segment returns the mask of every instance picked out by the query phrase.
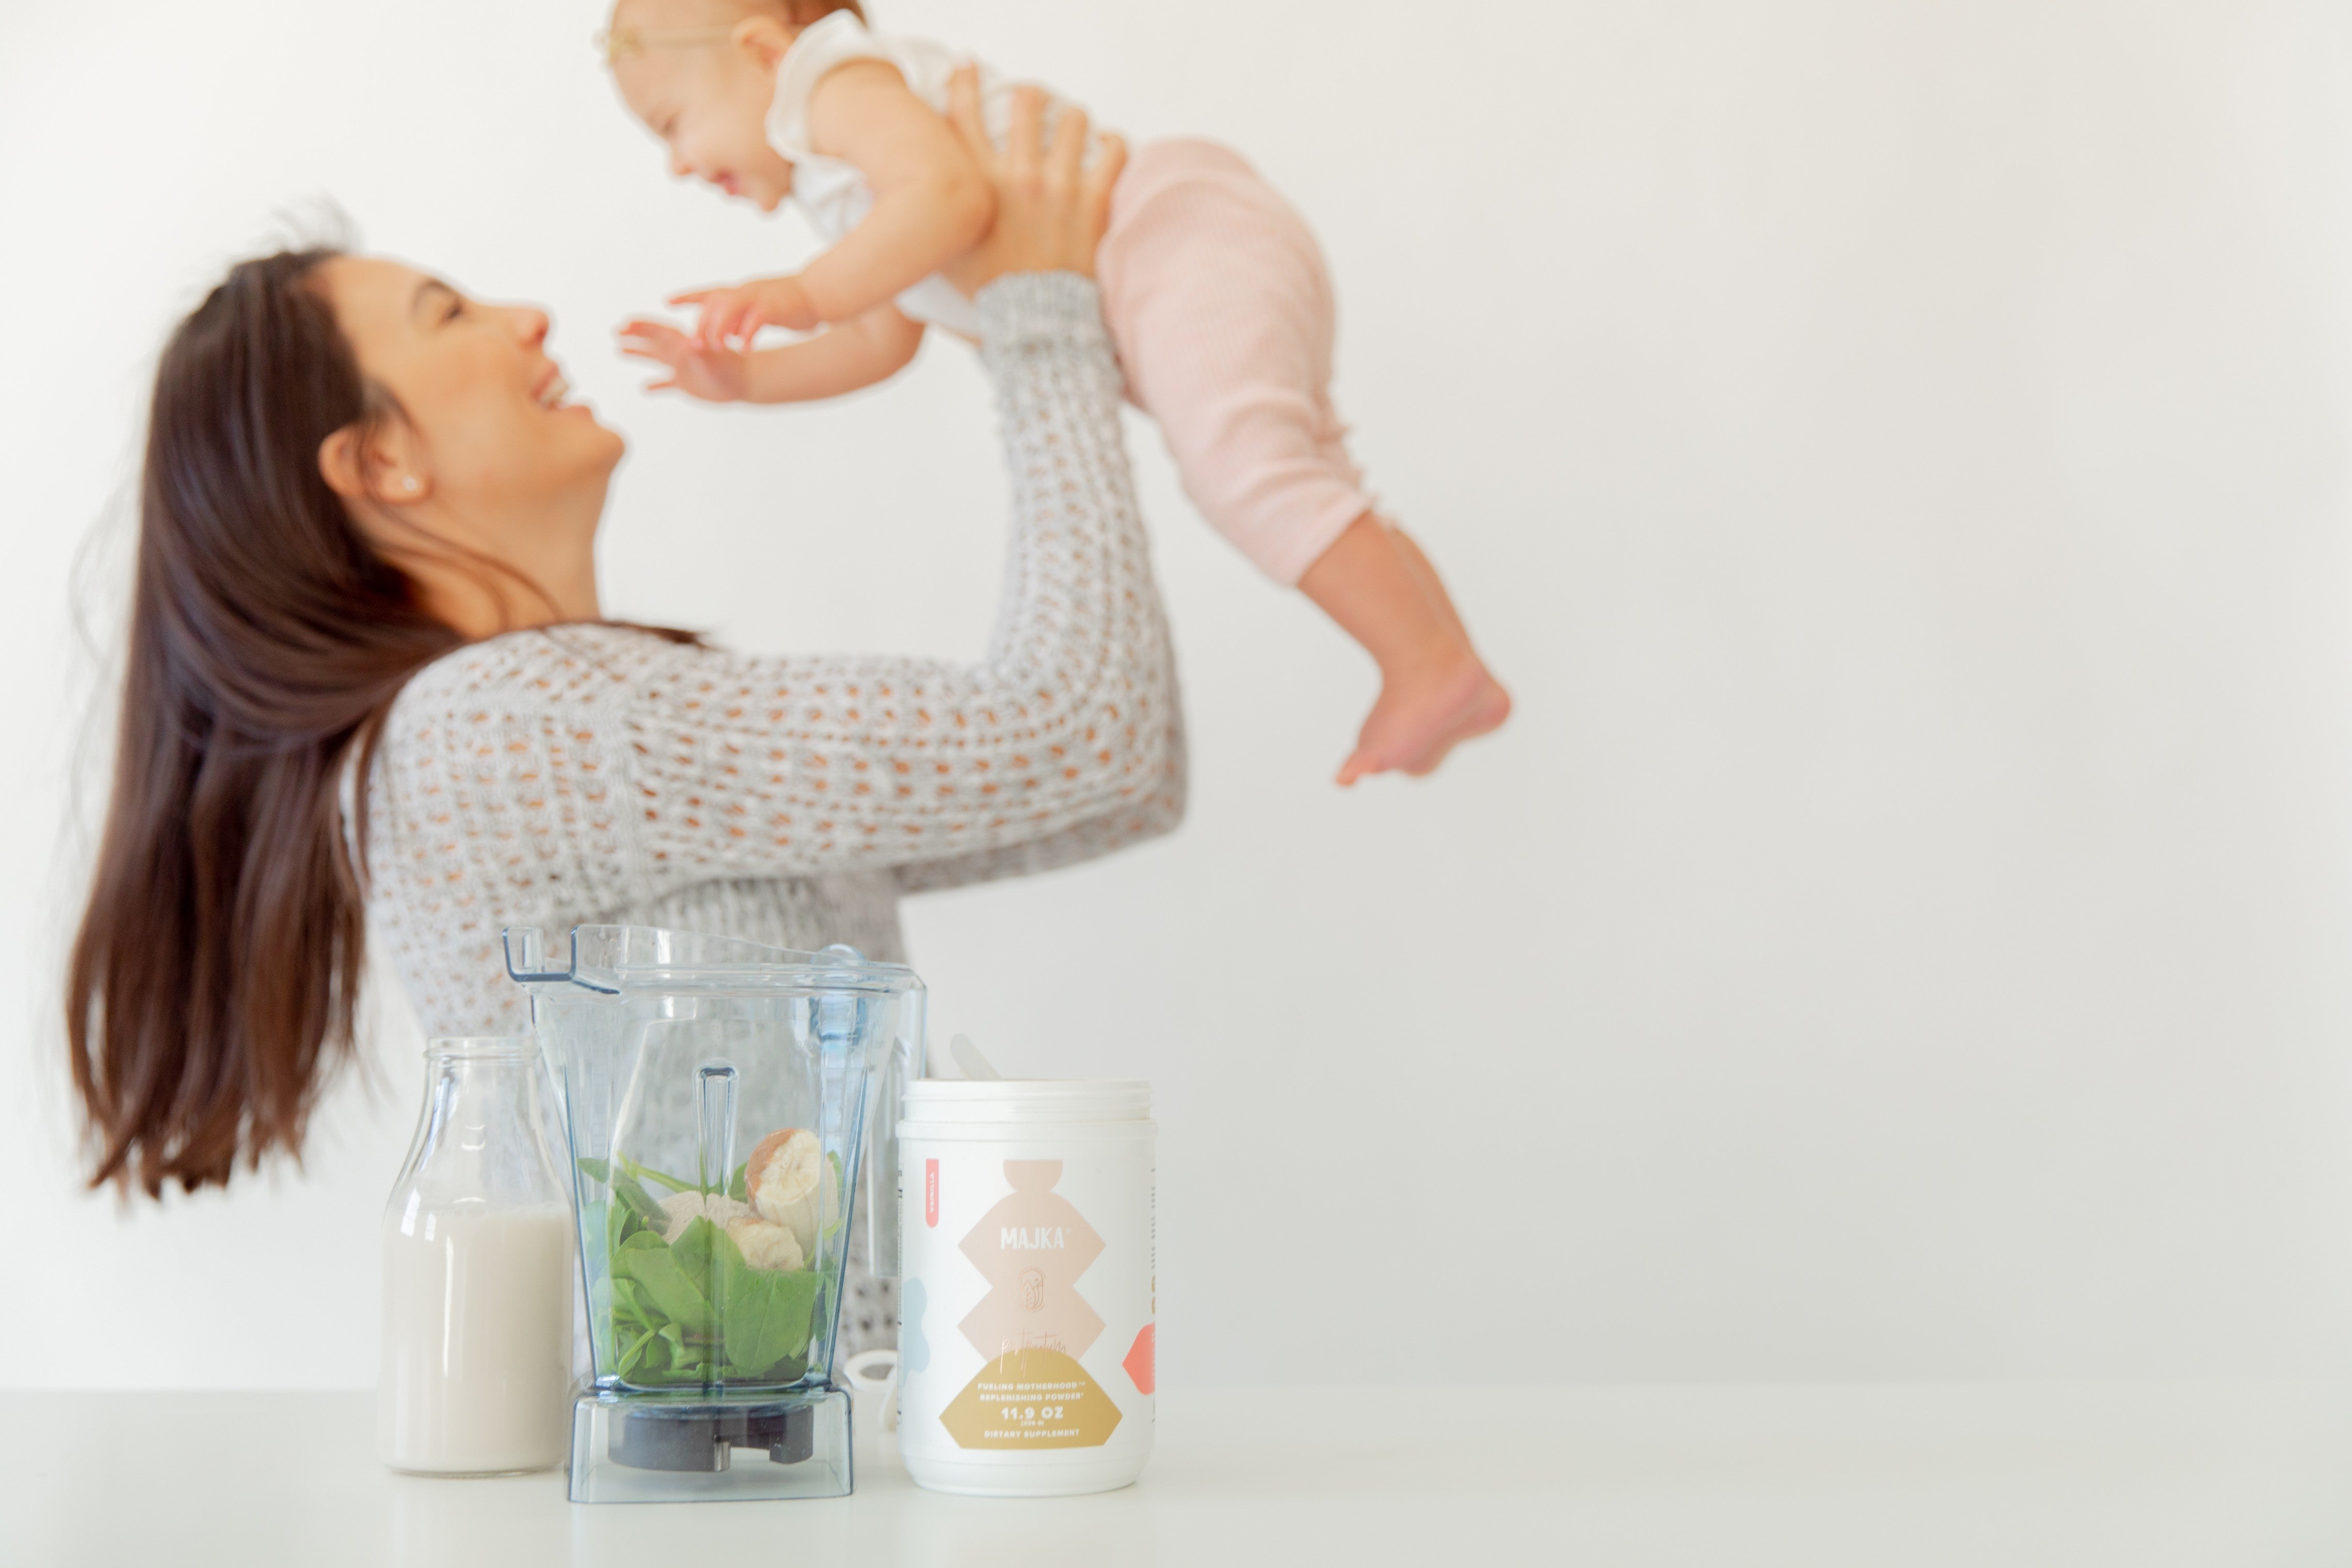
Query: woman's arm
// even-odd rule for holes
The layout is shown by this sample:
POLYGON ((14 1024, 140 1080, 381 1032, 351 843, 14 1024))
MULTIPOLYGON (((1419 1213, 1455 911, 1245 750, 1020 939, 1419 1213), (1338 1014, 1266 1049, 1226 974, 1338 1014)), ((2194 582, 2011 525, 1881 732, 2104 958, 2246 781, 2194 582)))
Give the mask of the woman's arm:
MULTIPOLYGON (((1184 752, 1171 651, 1120 439, 1118 375, 1091 279, 1062 270, 1002 278, 979 292, 983 360, 995 381, 1014 510, 1006 584, 989 651, 976 664, 870 658, 763 658, 673 644, 619 627, 573 627, 513 635, 460 652, 417 678, 396 707, 385 747, 392 858, 484 918, 520 914, 552 896, 616 904, 711 878, 888 868, 908 887, 930 887, 1065 862, 1171 827, 1183 811, 1184 752), (468 890, 439 859, 453 853, 471 867, 468 890)), ((1089 263, 1117 158, 1082 176, 1076 152, 1040 158, 1034 120, 1006 153, 1013 231, 984 248, 1004 265, 1089 263)))
POLYGON ((1173 827, 1184 808, 1184 748, 1171 649, 1120 438, 1118 376, 1091 279, 1057 272, 1003 278, 980 292, 983 360, 995 382, 1013 507, 1005 584, 989 649, 976 663, 851 656, 766 658, 671 642, 622 626, 558 626, 477 643, 421 673, 397 702, 384 742, 385 842, 371 857, 423 877, 411 897, 460 897, 503 921, 559 893, 621 904, 713 878, 890 869, 906 888, 940 886, 1082 858, 1173 827))
POLYGON ((894 868, 907 886, 929 886, 1099 852, 1172 826, 1183 809, 1182 740, 1171 651, 1120 437, 1118 378, 1092 281, 1066 273, 1007 277, 980 293, 983 359, 996 383, 1013 514, 1003 598, 986 657, 971 666, 915 659, 821 658, 759 658, 708 649, 669 647, 627 705, 625 769, 643 805, 635 833, 650 862, 693 868, 693 876, 894 868))

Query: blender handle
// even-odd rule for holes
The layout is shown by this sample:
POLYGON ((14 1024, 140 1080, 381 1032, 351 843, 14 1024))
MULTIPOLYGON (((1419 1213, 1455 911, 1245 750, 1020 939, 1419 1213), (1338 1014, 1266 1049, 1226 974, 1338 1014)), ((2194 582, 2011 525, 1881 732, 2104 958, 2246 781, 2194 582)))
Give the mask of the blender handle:
POLYGON ((875 1277, 893 1279, 900 1276, 900 1181, 898 1123, 905 1111, 906 1084, 923 1071, 921 1042, 902 1036, 895 1041, 887 1062, 877 1079, 865 1166, 866 1187, 865 1208, 868 1259, 875 1277))

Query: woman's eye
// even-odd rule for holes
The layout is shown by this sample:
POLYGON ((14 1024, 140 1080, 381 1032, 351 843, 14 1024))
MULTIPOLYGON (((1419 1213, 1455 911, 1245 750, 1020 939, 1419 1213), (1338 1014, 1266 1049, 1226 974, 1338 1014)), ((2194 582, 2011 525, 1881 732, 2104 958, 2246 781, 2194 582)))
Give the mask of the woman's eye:
POLYGON ((465 305, 463 300, 453 300, 445 313, 444 323, 456 320, 465 313, 465 305))

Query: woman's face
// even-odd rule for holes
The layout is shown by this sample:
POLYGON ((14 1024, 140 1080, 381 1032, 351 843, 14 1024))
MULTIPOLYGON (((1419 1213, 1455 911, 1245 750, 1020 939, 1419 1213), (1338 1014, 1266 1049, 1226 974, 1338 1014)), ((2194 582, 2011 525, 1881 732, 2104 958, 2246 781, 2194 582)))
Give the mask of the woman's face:
POLYGON ((583 404, 569 401, 568 384, 545 348, 550 319, 539 309, 474 302, 434 277, 387 258, 346 256, 324 264, 320 282, 365 378, 390 392, 402 412, 403 477, 393 485, 393 500, 413 481, 444 516, 462 521, 479 538, 467 542, 503 556, 532 557, 550 541, 502 537, 506 532, 577 524, 583 510, 590 534, 625 443, 583 404))

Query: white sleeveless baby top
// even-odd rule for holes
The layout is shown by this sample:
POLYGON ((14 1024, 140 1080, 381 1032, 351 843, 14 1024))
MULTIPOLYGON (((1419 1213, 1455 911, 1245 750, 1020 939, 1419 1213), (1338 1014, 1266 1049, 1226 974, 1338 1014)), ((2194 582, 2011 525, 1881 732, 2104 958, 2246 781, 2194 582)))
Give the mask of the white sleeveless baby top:
MULTIPOLYGON (((950 78, 971 56, 932 40, 868 30, 855 13, 841 10, 827 15, 798 35, 779 64, 776 88, 765 128, 770 144, 795 167, 791 196, 825 243, 835 244, 865 217, 873 201, 871 187, 853 164, 814 152, 809 142, 808 109, 818 83, 835 68, 856 59, 877 59, 898 68, 911 91, 942 115, 947 111, 950 78)), ((977 339, 980 321, 972 304, 942 278, 934 274, 900 293, 896 303, 908 316, 977 339)), ((980 68, 984 118, 992 135, 1001 140, 1009 122, 1011 82, 982 61, 980 68)))

